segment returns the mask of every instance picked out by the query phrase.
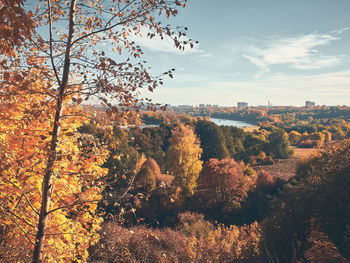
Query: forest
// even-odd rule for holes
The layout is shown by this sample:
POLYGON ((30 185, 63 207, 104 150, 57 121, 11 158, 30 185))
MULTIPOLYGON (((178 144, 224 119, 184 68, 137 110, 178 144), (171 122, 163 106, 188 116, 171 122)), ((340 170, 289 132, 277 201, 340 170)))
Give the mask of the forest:
POLYGON ((140 90, 152 91, 162 85, 165 78, 173 78, 174 68, 153 77, 143 55, 143 51, 132 36, 143 34, 146 26, 148 31, 144 37, 167 39, 180 51, 193 48, 197 41, 185 37, 187 28, 164 25, 164 20, 176 15, 187 4, 187 0, 121 0, 117 1, 59 0, 36 1, 0 0, 0 70, 0 262, 271 262, 350 262, 350 111, 348 107, 277 107, 265 109, 249 108, 245 110, 220 107, 176 112, 141 95, 140 90), (210 117, 254 122, 258 127, 252 131, 230 126, 219 126, 210 121, 210 117), (294 160, 296 164, 291 177, 285 177, 286 169, 273 174, 267 170, 286 160, 294 160), (304 157, 295 157, 295 150, 310 148, 314 153, 304 157))

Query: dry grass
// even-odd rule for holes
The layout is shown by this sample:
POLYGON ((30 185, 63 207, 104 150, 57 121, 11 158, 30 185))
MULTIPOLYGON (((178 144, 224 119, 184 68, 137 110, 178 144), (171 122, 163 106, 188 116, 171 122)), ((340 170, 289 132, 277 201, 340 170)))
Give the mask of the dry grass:
POLYGON ((297 158, 305 158, 315 154, 319 149, 315 148, 300 148, 294 147, 294 157, 297 158))
POLYGON ((294 147, 294 156, 288 159, 277 159, 275 163, 271 165, 259 166, 258 171, 260 169, 265 171, 272 175, 275 178, 279 178, 285 180, 287 180, 292 177, 295 176, 297 164, 300 159, 304 159, 309 157, 315 154, 320 149, 314 148, 300 148, 294 147))
POLYGON ((267 165, 261 166, 256 170, 263 170, 267 172, 273 176, 275 178, 279 178, 285 180, 287 180, 292 177, 295 176, 297 163, 298 160, 295 158, 291 158, 289 159, 278 159, 274 164, 270 165, 267 165))
POLYGON ((249 127, 243 127, 242 129, 246 132, 254 132, 254 131, 259 129, 261 127, 257 126, 251 126, 249 127))

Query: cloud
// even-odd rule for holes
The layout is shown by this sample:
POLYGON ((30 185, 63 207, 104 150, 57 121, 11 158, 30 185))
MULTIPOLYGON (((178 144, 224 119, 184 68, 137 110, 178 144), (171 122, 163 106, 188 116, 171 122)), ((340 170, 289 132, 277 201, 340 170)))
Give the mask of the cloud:
POLYGON ((302 70, 311 70, 332 67, 340 63, 340 56, 323 55, 320 50, 320 47, 329 45, 333 42, 342 39, 338 36, 349 29, 347 27, 339 30, 333 31, 327 34, 312 33, 295 37, 280 38, 275 40, 271 40, 267 43, 263 44, 264 48, 260 48, 255 45, 247 47, 244 54, 243 57, 250 61, 253 64, 262 70, 255 76, 259 76, 269 71, 269 66, 285 64, 292 68, 302 70))
POLYGON ((261 50, 261 54, 264 60, 267 64, 290 64, 298 69, 312 69, 324 67, 333 66, 338 62, 337 58, 333 56, 324 56, 320 54, 319 50, 316 49, 316 47, 330 44, 331 40, 332 41, 340 39, 331 35, 324 34, 320 34, 312 33, 312 34, 291 38, 282 39, 273 43, 270 48, 265 50, 261 50))
POLYGON ((317 59, 309 60, 311 59, 306 59, 304 60, 300 59, 300 60, 295 62, 295 67, 296 69, 307 70, 318 69, 335 66, 335 65, 339 64, 340 60, 338 57, 332 56, 322 56, 317 59))
POLYGON ((259 68, 260 68, 260 70, 255 76, 255 78, 259 78, 260 77, 265 73, 269 72, 270 70, 269 68, 264 61, 256 57, 245 55, 242 56, 247 59, 253 64, 259 68))
POLYGON ((350 29, 349 27, 345 27, 347 28, 338 29, 340 30, 335 30, 331 31, 332 34, 337 35, 342 34, 350 29))
POLYGON ((207 53, 201 50, 200 49, 198 53, 201 53, 200 57, 204 58, 208 58, 214 56, 210 53, 207 53))

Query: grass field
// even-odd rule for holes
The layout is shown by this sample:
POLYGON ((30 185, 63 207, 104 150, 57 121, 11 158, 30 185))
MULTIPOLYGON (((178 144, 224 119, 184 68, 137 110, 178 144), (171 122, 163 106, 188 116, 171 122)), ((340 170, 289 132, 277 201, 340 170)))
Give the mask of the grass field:
POLYGON ((273 177, 282 179, 287 180, 292 177, 295 176, 297 164, 300 159, 306 158, 316 153, 319 150, 316 148, 299 148, 293 147, 294 149, 294 156, 288 159, 277 159, 275 163, 271 165, 267 165, 259 167, 259 169, 261 169, 271 174, 273 177))
POLYGON ((252 131, 257 130, 261 127, 257 126, 251 126, 249 127, 243 127, 242 129, 246 132, 254 132, 252 131))
POLYGON ((297 158, 303 158, 311 156, 309 155, 313 155, 319 150, 316 148, 301 148, 293 147, 294 149, 294 157, 297 158))

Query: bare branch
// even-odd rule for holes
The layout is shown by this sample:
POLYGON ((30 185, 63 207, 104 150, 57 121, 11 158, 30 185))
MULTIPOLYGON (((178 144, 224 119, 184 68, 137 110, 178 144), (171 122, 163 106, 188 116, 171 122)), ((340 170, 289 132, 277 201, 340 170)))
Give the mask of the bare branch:
POLYGON ((50 37, 49 41, 50 45, 50 54, 49 54, 51 62, 52 67, 57 81, 59 86, 61 86, 61 84, 56 67, 54 61, 53 52, 53 48, 52 44, 53 42, 52 33, 52 29, 51 12, 51 0, 47 0, 48 7, 48 11, 49 27, 49 33, 50 37))

